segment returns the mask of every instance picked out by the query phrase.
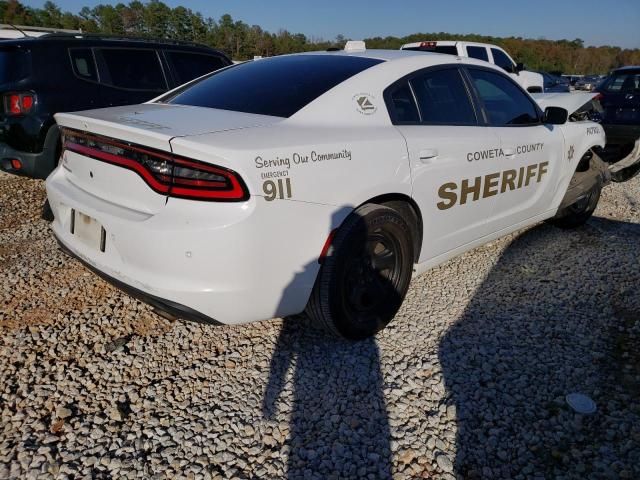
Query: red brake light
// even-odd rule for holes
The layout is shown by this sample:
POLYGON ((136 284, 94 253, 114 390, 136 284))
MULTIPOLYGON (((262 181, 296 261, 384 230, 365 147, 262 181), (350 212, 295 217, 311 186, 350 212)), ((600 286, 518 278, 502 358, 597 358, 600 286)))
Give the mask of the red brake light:
POLYGON ((178 198, 217 201, 245 201, 249 195, 244 183, 238 174, 232 170, 198 161, 176 156, 169 153, 101 136, 64 128, 62 132, 63 138, 63 149, 70 151, 134 171, 156 192, 178 198))
POLYGON ((20 115, 28 113, 34 105, 35 101, 34 95, 30 93, 13 93, 5 95, 5 111, 12 115, 20 115))
POLYGON ((425 41, 420 43, 420 48, 427 49, 433 49, 436 47, 437 43, 438 42, 432 41, 425 41))

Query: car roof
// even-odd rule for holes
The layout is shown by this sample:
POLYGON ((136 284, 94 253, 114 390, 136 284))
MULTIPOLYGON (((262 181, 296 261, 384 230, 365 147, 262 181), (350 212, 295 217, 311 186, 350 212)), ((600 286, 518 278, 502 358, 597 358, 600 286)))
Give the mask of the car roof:
POLYGON ((630 66, 626 66, 614 69, 613 72, 618 72, 631 71, 640 70, 640 65, 635 65, 630 66))
POLYGON ((440 46, 456 46, 454 45, 470 46, 485 47, 502 49, 502 48, 494 44, 478 42, 463 41, 453 40, 425 40, 418 42, 413 42, 402 45, 401 49, 404 48, 420 46, 422 43, 435 42, 440 46))
POLYGON ((133 37, 112 35, 77 33, 61 33, 57 32, 38 36, 1 40, 0 45, 40 45, 54 42, 59 43, 73 44, 76 43, 80 45, 85 44, 94 46, 99 45, 118 46, 135 46, 153 48, 163 48, 172 47, 198 49, 216 52, 225 55, 220 51, 202 44, 177 40, 165 39, 133 37))
POLYGON ((443 58, 451 58, 451 55, 444 54, 433 52, 398 50, 370 49, 372 50, 354 50, 350 51, 346 50, 324 51, 305 52, 293 55, 317 55, 340 56, 348 56, 375 59, 385 61, 393 61, 415 56, 436 55, 443 58))

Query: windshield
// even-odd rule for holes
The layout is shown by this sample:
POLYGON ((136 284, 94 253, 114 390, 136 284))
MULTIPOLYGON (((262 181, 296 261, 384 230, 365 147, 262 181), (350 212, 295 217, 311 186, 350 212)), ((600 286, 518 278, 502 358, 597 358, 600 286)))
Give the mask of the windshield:
POLYGON ((169 103, 213 108, 281 117, 289 117, 332 88, 353 76, 383 61, 375 59, 342 55, 292 55, 252 61, 221 70, 176 92, 169 97, 161 100, 169 103))
POLYGON ((630 71, 628 72, 623 72, 613 73, 605 85, 604 90, 611 93, 638 93, 640 90, 640 71, 630 71))
POLYGON ((0 48, 0 84, 3 84, 20 80, 27 76, 28 70, 27 53, 21 50, 14 49, 0 48))

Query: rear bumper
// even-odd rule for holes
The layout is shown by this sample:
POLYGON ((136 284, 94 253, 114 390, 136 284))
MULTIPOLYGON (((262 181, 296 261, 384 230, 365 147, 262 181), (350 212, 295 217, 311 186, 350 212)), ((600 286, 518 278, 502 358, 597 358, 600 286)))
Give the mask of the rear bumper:
POLYGON ((606 134, 607 144, 618 145, 630 144, 635 142, 640 136, 640 125, 624 125, 608 124, 603 122, 602 125, 606 134))
POLYGON ((29 153, 16 150, 4 143, 0 143, 0 169, 6 172, 22 176, 34 178, 45 179, 54 168, 52 154, 49 150, 46 149, 39 153, 29 153), (22 166, 18 169, 14 168, 11 163, 12 158, 19 160, 22 166))
POLYGON ((223 325, 216 320, 186 306, 147 293, 141 290, 135 288, 110 276, 96 268, 75 254, 57 238, 56 238, 62 251, 81 262, 86 267, 109 283, 131 296, 141 301, 150 305, 162 313, 167 314, 172 317, 204 323, 218 325, 223 325))
POLYGON ((242 203, 197 202, 172 198, 156 213, 142 213, 99 198, 77 187, 66 177, 64 167, 59 167, 47 179, 47 194, 55 218, 51 226, 56 237, 65 249, 117 287, 176 317, 228 324, 238 324, 295 314, 304 310, 319 270, 318 257, 335 222, 343 219, 335 216, 335 207, 293 201, 267 202, 261 197, 254 197, 242 203), (95 219, 106 230, 106 247, 104 252, 79 240, 70 229, 71 208, 95 219))

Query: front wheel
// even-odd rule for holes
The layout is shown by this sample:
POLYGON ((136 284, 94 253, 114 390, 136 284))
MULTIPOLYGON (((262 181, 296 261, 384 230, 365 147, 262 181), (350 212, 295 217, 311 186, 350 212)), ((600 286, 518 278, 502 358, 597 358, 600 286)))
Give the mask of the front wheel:
POLYGON ((597 206, 600 197, 602 186, 598 180, 587 194, 579 199, 574 203, 564 208, 556 214, 556 216, 549 221, 556 226, 565 229, 569 229, 578 227, 584 224, 591 217, 597 206))
POLYGON ((411 228, 402 215, 395 210, 381 205, 365 204, 350 214, 339 229, 324 260, 307 307, 307 313, 314 319, 324 324, 328 330, 339 336, 352 340, 360 340, 374 335, 386 326, 393 318, 402 304, 411 279, 414 256, 414 250, 411 228))

